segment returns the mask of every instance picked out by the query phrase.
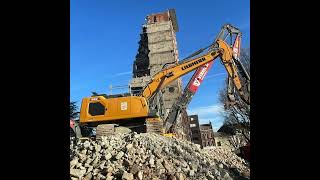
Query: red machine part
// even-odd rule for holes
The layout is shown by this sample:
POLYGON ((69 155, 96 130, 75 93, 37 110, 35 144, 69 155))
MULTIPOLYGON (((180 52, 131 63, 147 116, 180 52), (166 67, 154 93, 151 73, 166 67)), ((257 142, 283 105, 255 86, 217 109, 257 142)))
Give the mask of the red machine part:
POLYGON ((240 48, 241 41, 240 43, 241 40, 241 37, 238 35, 237 34, 233 47, 233 53, 235 54, 233 54, 236 59, 240 58, 240 50, 241 46, 240 48))
POLYGON ((212 61, 204 65, 197 69, 196 75, 194 77, 191 81, 190 85, 189 86, 189 90, 190 90, 194 93, 196 92, 203 80, 206 75, 211 67, 214 61, 212 61))

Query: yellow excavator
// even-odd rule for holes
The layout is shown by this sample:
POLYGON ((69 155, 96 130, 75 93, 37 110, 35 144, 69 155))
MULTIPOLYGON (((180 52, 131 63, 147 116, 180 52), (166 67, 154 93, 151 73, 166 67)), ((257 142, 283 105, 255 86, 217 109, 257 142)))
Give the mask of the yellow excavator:
POLYGON ((182 76, 195 70, 204 65, 213 61, 220 56, 221 61, 226 69, 231 80, 242 100, 249 104, 250 100, 246 88, 242 83, 239 77, 239 73, 234 52, 231 46, 222 38, 218 39, 213 43, 207 47, 208 51, 202 55, 192 59, 188 59, 164 68, 159 72, 153 76, 150 82, 146 86, 140 94, 136 95, 129 94, 131 93, 114 95, 101 95, 97 94, 90 97, 83 98, 80 111, 80 126, 96 127, 96 134, 97 138, 112 133, 115 126, 121 126, 129 128, 134 131, 139 132, 153 132, 161 134, 165 134, 164 129, 163 118, 160 113, 161 109, 158 97, 159 92, 171 82, 182 76))

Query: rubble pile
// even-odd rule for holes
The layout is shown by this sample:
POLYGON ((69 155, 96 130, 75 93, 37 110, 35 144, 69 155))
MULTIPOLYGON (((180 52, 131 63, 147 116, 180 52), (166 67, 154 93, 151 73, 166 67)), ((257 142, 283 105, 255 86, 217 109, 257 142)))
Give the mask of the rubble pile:
MULTIPOLYGON (((218 151, 214 151, 211 155, 209 151, 202 150, 199 146, 187 141, 183 141, 154 134, 146 133, 138 134, 134 133, 120 134, 101 138, 101 140, 87 140, 83 141, 72 138, 70 146, 70 175, 71 179, 83 179, 87 180, 94 179, 107 179, 105 180, 118 179, 131 180, 136 179, 140 180, 145 179, 155 180, 160 179, 180 180, 189 179, 206 179, 210 180, 219 179, 249 179, 243 177, 242 172, 245 168, 238 163, 244 163, 238 160, 233 164, 223 160, 224 155, 221 156, 218 151)), ((225 157, 232 157, 229 153, 225 157)))
POLYGON ((206 150, 209 155, 219 161, 224 163, 228 166, 232 168, 236 168, 240 171, 239 172, 246 176, 249 176, 250 172, 250 164, 246 161, 240 157, 238 156, 229 149, 224 148, 220 147, 213 147, 210 149, 206 150))

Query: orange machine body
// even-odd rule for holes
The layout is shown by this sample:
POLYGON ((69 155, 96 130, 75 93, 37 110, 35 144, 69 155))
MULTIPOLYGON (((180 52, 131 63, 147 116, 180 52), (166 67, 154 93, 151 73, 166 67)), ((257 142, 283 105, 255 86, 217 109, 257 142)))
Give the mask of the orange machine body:
POLYGON ((146 117, 149 115, 149 108, 146 100, 144 97, 132 96, 112 98, 107 98, 103 96, 96 96, 92 97, 83 98, 82 102, 80 116, 80 124, 103 122, 111 121, 116 120, 146 117))

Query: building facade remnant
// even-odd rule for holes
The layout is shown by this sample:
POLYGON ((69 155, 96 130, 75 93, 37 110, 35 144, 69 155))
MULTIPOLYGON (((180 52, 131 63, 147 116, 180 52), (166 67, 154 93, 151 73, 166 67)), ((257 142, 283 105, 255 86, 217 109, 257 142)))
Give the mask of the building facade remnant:
POLYGON ((214 132, 213 131, 212 124, 211 122, 207 124, 201 124, 200 126, 200 130, 202 142, 202 147, 206 147, 215 146, 214 132))
MULTIPOLYGON (((142 32, 140 35, 139 48, 133 64, 133 77, 130 83, 130 90, 133 95, 136 95, 142 92, 143 88, 151 81, 151 77, 160 71, 165 67, 178 63, 179 59, 176 37, 176 32, 178 32, 178 25, 174 8, 169 10, 164 12, 148 15, 146 18, 146 22, 142 27, 142 32)), ((166 117, 175 101, 182 93, 182 80, 180 78, 168 84, 160 93, 162 101, 161 104, 161 112, 163 112, 163 117, 166 117)), ((187 114, 186 110, 182 110, 179 116, 178 123, 175 127, 177 135, 183 137, 183 139, 191 139, 190 134, 190 128, 188 122, 187 114)))

